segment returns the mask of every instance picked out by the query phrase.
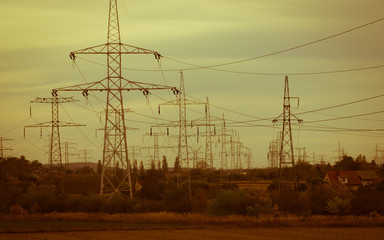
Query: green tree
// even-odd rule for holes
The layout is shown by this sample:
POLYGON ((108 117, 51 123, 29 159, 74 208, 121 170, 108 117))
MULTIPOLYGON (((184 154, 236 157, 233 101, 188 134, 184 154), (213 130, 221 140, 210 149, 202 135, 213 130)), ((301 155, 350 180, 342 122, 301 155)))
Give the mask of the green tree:
POLYGON ((221 190, 216 193, 216 197, 210 200, 208 204, 208 213, 215 215, 230 215, 234 214, 245 215, 247 211, 247 200, 246 195, 243 191, 233 190, 221 190))
POLYGON ((353 161, 355 160, 351 157, 349 156, 343 156, 343 159, 335 163, 334 168, 336 170, 360 170, 362 169, 362 165, 361 162, 357 161, 353 161))
POLYGON ((102 167, 101 160, 98 160, 97 169, 97 174, 100 175, 102 174, 102 167))
POLYGON ((137 179, 138 173, 139 173, 138 164, 136 159, 134 159, 133 162, 133 169, 132 173, 133 179, 137 179))
POLYGON ((174 172, 179 173, 180 171, 181 166, 179 157, 177 156, 174 163, 174 172))
POLYGON ((326 208, 325 208, 328 213, 336 215, 336 214, 340 217, 345 214, 349 213, 351 205, 351 199, 349 198, 342 198, 337 196, 327 201, 327 204, 326 208))
POLYGON ((145 173, 144 165, 143 161, 140 161, 139 171, 139 175, 140 177, 144 177, 145 173))
POLYGON ((166 156, 164 154, 162 164, 162 168, 164 173, 168 173, 168 164, 166 156))

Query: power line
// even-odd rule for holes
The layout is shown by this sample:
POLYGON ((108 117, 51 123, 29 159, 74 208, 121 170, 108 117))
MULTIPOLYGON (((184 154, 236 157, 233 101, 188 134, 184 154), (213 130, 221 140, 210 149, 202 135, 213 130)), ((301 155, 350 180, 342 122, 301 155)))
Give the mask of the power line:
POLYGON ((331 106, 317 109, 304 112, 294 114, 297 115, 301 115, 310 113, 320 111, 331 109, 335 108, 349 105, 366 101, 382 97, 384 96, 384 94, 380 94, 382 95, 379 95, 363 99, 358 100, 345 103, 331 106))
POLYGON ((164 58, 188 65, 195 66, 195 68, 183 69, 184 70, 193 70, 205 68, 207 69, 221 71, 220 69, 213 69, 213 67, 216 67, 229 65, 250 61, 271 56, 286 52, 318 43, 338 36, 354 31, 381 21, 384 20, 384 18, 380 18, 378 19, 370 22, 347 30, 342 32, 325 37, 317 40, 300 45, 293 47, 274 52, 267 54, 250 58, 231 62, 218 64, 207 66, 199 66, 194 64, 190 64, 185 62, 173 59, 166 57, 164 58))
POLYGON ((313 123, 320 122, 331 121, 343 119, 353 119, 351 118, 356 117, 370 115, 381 113, 383 113, 384 111, 377 111, 375 112, 365 113, 361 114, 353 115, 348 116, 340 117, 325 119, 311 121, 305 122, 308 123, 313 123))
MULTIPOLYGON (((349 72, 361 71, 382 68, 384 67, 384 65, 380 65, 370 66, 355 68, 348 69, 330 70, 325 71, 305 72, 296 72, 288 73, 286 72, 282 73, 260 72, 250 72, 230 70, 220 69, 214 69, 209 67, 205 67, 192 64, 177 60, 166 57, 164 58, 181 63, 189 65, 196 66, 196 68, 192 68, 182 69, 183 70, 198 70, 206 68, 213 70, 224 72, 239 74, 257 75, 272 76, 277 76, 288 75, 292 76, 307 75, 314 75, 331 74, 349 72)), ((162 72, 163 75, 165 71, 166 72, 173 72, 180 71, 180 69, 146 69, 130 68, 122 67, 122 69, 131 71, 154 72, 162 72)), ((102 66, 107 66, 104 64, 89 60, 81 57, 76 57, 85 61, 102 66)))

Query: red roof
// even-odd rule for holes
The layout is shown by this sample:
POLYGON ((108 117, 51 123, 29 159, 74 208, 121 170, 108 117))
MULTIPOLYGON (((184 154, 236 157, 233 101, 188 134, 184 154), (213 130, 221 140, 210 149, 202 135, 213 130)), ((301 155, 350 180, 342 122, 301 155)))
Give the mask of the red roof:
POLYGON ((340 183, 339 177, 340 178, 347 178, 348 180, 347 185, 360 185, 361 183, 360 179, 357 173, 357 171, 351 171, 342 170, 338 171, 327 171, 326 174, 332 183, 340 183))

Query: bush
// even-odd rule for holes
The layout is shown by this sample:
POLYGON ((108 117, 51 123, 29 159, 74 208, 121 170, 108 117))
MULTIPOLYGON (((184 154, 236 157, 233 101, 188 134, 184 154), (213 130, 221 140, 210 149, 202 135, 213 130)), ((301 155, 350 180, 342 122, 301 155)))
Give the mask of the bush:
POLYGON ((340 217, 345 214, 349 213, 350 207, 351 207, 350 203, 351 199, 347 198, 344 198, 344 199, 337 196, 327 201, 326 211, 331 214, 336 214, 340 217))
POLYGON ((274 212, 272 199, 266 196, 253 194, 248 194, 247 199, 247 210, 246 214, 249 216, 256 216, 256 217, 263 214, 271 214, 274 212))
POLYGON ((189 197, 189 192, 188 188, 185 187, 181 187, 183 188, 175 189, 171 188, 166 190, 164 194, 164 196, 165 210, 173 212, 178 212, 182 213, 191 212, 192 208, 192 203, 190 198, 189 197))
POLYGON ((321 185, 317 187, 316 187, 309 192, 308 191, 307 207, 312 213, 313 214, 327 214, 327 212, 325 208, 327 206, 327 202, 331 199, 337 196, 341 198, 350 198, 350 193, 345 187, 337 185, 321 185))
POLYGON ((283 212, 284 213, 296 214, 297 215, 302 213, 302 212, 307 210, 305 204, 304 198, 305 194, 292 190, 291 190, 286 189, 279 192, 275 195, 275 201, 278 207, 279 211, 283 212))
POLYGON ((141 200, 133 207, 133 211, 136 212, 146 213, 153 212, 161 212, 165 210, 166 208, 163 202, 162 201, 148 200, 141 200))
POLYGON ((80 212, 100 212, 104 204, 104 200, 99 197, 101 196, 97 195, 85 195, 81 197, 81 199, 80 204, 78 209, 79 209, 80 212))
POLYGON ((384 214, 384 201, 383 203, 384 196, 384 192, 375 190, 369 187, 361 187, 355 194, 351 201, 351 210, 352 214, 357 215, 367 215, 371 213, 372 212, 376 212, 380 214, 384 214))
POLYGON ((246 204, 246 197, 245 193, 241 191, 227 190, 221 190, 216 193, 216 198, 210 200, 208 204, 208 208, 207 210, 209 214, 218 215, 229 215, 234 214, 245 215, 247 211, 246 210, 247 205, 246 204))
MULTIPOLYGON (((110 200, 103 200, 104 205, 102 209, 103 212, 112 213, 132 213, 134 210, 136 203, 137 205, 137 200, 123 197, 124 196, 116 196, 110 200)), ((101 200, 100 198, 97 199, 101 200)))

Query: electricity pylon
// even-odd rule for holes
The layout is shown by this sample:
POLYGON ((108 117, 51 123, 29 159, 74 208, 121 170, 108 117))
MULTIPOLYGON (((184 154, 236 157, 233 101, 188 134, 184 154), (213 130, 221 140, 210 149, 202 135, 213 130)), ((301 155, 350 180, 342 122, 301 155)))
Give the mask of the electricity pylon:
POLYGON ((247 161, 247 169, 251 169, 251 161, 252 159, 251 148, 247 147, 244 149, 246 149, 246 153, 245 154, 247 161))
POLYGON ((187 124, 186 105, 193 105, 206 104, 203 102, 186 99, 186 95, 185 91, 184 82, 183 72, 181 70, 180 75, 180 87, 178 97, 176 100, 167 102, 165 103, 159 104, 159 114, 160 112, 160 105, 177 105, 179 112, 179 119, 177 123, 171 123, 167 126, 175 126, 175 125, 179 127, 178 150, 177 156, 181 164, 181 167, 187 169, 188 181, 189 191, 191 196, 190 176, 189 172, 190 168, 189 156, 188 155, 189 151, 188 146, 187 124))
MULTIPOLYGON (((153 157, 154 165, 157 166, 161 165, 160 158, 159 149, 161 149, 174 148, 171 146, 167 146, 159 145, 159 136, 165 136, 166 134, 164 133, 156 133, 152 132, 152 127, 149 134, 145 134, 144 136, 148 136, 153 137, 153 146, 143 147, 141 148, 144 149, 153 149, 153 157)), ((168 136, 169 134, 167 132, 168 136)))
POLYGON ((291 126, 291 116, 297 119, 300 124, 303 120, 298 118, 293 114, 291 112, 291 108, 290 99, 299 99, 296 97, 290 97, 289 92, 289 87, 288 76, 286 76, 285 79, 284 95, 283 106, 283 113, 276 118, 272 122, 274 123, 278 121, 278 118, 283 117, 282 137, 281 137, 279 157, 279 187, 280 189, 282 174, 282 168, 288 166, 292 167, 293 178, 294 188, 297 189, 297 180, 295 168, 295 164, 293 146, 291 126))
POLYGON ((51 104, 52 111, 51 114, 52 120, 48 122, 39 123, 30 125, 24 127, 24 138, 25 136, 25 128, 40 128, 47 127, 51 128, 51 135, 49 145, 49 168, 52 173, 52 167, 56 166, 60 168, 58 169, 63 169, 62 159, 62 155, 60 139, 60 127, 75 127, 84 126, 86 125, 67 122, 63 122, 59 120, 59 104, 64 103, 74 102, 79 101, 72 98, 74 97, 66 97, 60 98, 56 96, 52 98, 40 98, 38 97, 30 103, 44 103, 51 104))
POLYGON ((70 59, 75 60, 77 54, 102 55, 106 55, 107 59, 107 76, 99 81, 89 83, 54 89, 52 90, 52 94, 56 95, 59 91, 81 91, 87 97, 90 91, 106 91, 107 95, 104 135, 103 158, 100 192, 100 196, 111 198, 116 194, 120 195, 125 192, 129 191, 129 197, 133 197, 130 173, 124 112, 123 99, 123 91, 139 90, 147 97, 151 90, 172 89, 175 95, 178 91, 175 87, 148 83, 136 82, 127 79, 122 76, 122 55, 131 54, 135 55, 140 54, 153 54, 159 62, 161 56, 158 52, 122 43, 120 37, 120 31, 117 0, 109 0, 109 15, 108 22, 107 43, 75 51, 70 53, 70 59), (112 181, 112 176, 108 172, 108 167, 114 162, 120 163, 124 173, 122 178, 112 181))
POLYGON ((276 139, 270 142, 269 145, 269 151, 267 155, 268 163, 268 167, 271 168, 277 168, 279 165, 279 159, 280 153, 279 155, 281 144, 280 145, 281 137, 281 132, 278 132, 276 139))
POLYGON ((69 157, 72 156, 79 156, 79 154, 74 153, 70 153, 70 149, 75 149, 74 145, 78 145, 76 143, 64 142, 64 157, 65 165, 65 169, 67 170, 71 169, 69 167, 69 157))
POLYGON ((4 151, 12 150, 14 150, 10 148, 6 148, 3 146, 3 142, 6 141, 12 141, 13 139, 8 138, 0 137, 0 161, 3 161, 4 159, 4 151))
POLYGON ((92 150, 86 149, 82 149, 81 151, 80 149, 79 158, 81 160, 83 160, 84 165, 87 166, 88 166, 89 161, 94 159, 92 155, 92 150))
MULTIPOLYGON (((212 140, 212 134, 213 136, 212 130, 212 126, 215 126, 215 124, 212 124, 212 118, 210 114, 210 110, 209 101, 208 97, 206 97, 205 114, 206 115, 202 118, 196 119, 191 121, 191 126, 193 127, 197 126, 197 127, 201 126, 205 126, 206 127, 205 136, 206 141, 205 142, 205 168, 209 168, 213 171, 213 161, 212 140)), ((217 120, 215 117, 213 120, 217 120)), ((217 119, 220 120, 221 122, 221 119, 217 119)))
POLYGON ((170 101, 163 103, 159 104, 159 114, 160 112, 160 105, 174 105, 178 106, 179 116, 179 120, 176 122, 171 122, 168 126, 175 126, 179 127, 178 151, 178 156, 180 160, 182 167, 189 169, 190 167, 188 152, 188 141, 187 126, 189 125, 187 119, 187 114, 186 105, 201 105, 205 104, 204 102, 191 100, 186 98, 186 94, 185 92, 183 72, 180 72, 180 91, 176 100, 170 101))

